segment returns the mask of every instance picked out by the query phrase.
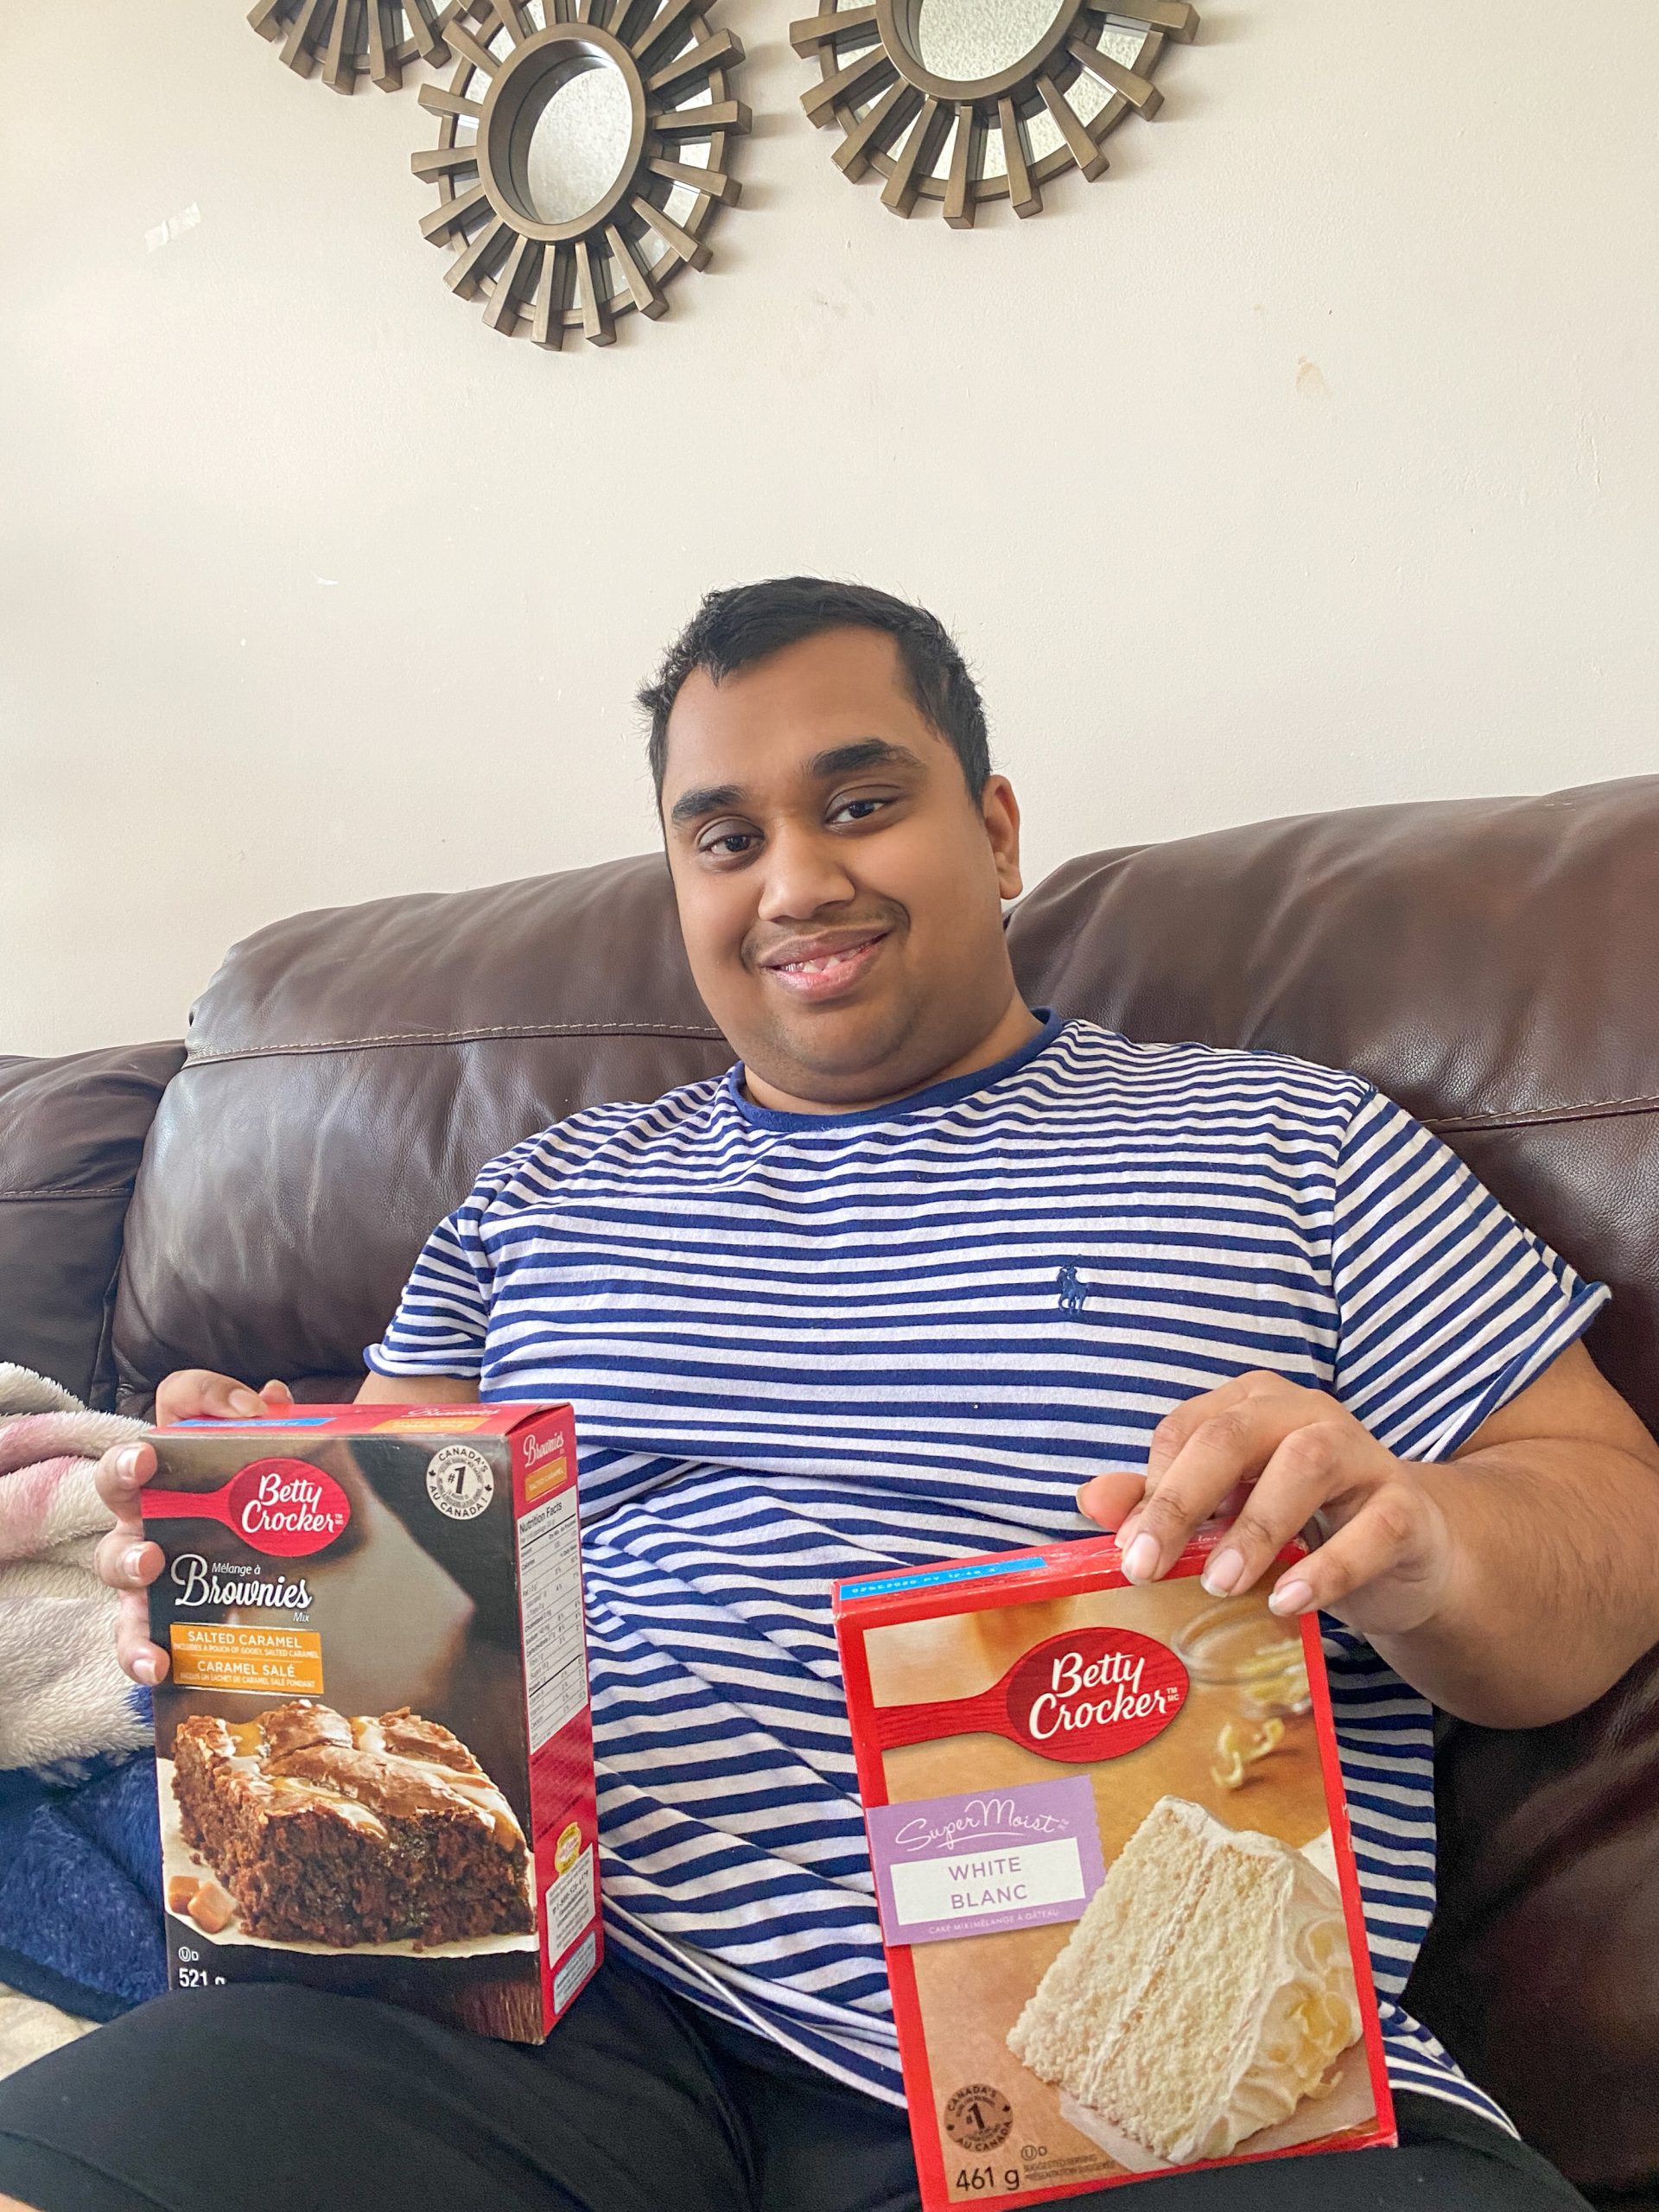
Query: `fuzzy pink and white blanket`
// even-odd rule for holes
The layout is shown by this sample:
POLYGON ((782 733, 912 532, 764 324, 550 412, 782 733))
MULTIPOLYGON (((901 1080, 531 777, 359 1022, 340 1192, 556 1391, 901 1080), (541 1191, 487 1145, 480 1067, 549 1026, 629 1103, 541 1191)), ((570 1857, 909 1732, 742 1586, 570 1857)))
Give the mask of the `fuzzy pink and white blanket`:
POLYGON ((60 1387, 28 1370, 0 1363, 0 1770, 20 1767, 61 1769, 66 1764, 137 1749, 151 1740, 147 1700, 122 1674, 113 1654, 117 1595, 99 1581, 92 1565, 93 1550, 113 1518, 97 1496, 93 1479, 97 1459, 105 1449, 145 1432, 142 1421, 88 1410, 60 1387))

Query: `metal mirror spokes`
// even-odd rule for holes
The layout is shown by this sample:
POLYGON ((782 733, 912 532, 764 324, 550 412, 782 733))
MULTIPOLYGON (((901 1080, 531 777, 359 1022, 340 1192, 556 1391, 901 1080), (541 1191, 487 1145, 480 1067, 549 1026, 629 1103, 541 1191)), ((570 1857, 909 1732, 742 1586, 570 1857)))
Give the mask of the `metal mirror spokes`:
POLYGON ((451 59, 444 32, 459 9, 460 0, 257 0, 247 19, 254 29, 278 46, 280 60, 302 77, 319 70, 323 83, 348 94, 367 81, 385 91, 398 90, 407 68, 417 60, 439 68, 451 59))
POLYGON ((952 227, 970 228, 981 204, 1006 198, 1021 218, 1041 212, 1043 185, 1075 166, 1091 181, 1107 168, 1102 141, 1130 110, 1150 117, 1162 102, 1150 73, 1166 40, 1191 41, 1199 21, 1189 0, 1129 0, 1117 7, 1087 0, 845 0, 791 26, 796 52, 819 60, 820 82, 802 98, 806 114, 820 126, 838 123, 844 135, 833 159, 850 180, 875 168, 885 179, 881 201, 893 212, 907 217, 920 200, 938 204, 952 227))
POLYGON ((730 73, 742 59, 742 46, 729 31, 713 32, 691 0, 486 0, 448 25, 445 38, 458 64, 448 87, 423 86, 420 104, 441 118, 437 145, 412 157, 415 175, 437 182, 440 203, 422 224, 423 235, 452 254, 444 281, 460 297, 485 301, 484 320, 492 329, 556 348, 570 328, 597 346, 613 342, 616 319, 632 308, 652 319, 667 312, 664 287, 683 266, 706 267, 709 255, 703 234, 717 207, 736 201, 740 188, 726 170, 729 140, 749 129, 749 110, 731 96, 730 73))

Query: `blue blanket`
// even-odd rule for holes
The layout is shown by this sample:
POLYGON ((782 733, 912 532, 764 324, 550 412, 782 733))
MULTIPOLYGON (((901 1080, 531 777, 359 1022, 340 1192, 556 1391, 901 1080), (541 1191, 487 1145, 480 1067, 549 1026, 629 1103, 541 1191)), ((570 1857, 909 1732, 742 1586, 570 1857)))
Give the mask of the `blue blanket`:
POLYGON ((0 1981, 84 2018, 105 2021, 163 1990, 167 1985, 154 1758, 146 1752, 107 1761, 71 1787, 21 1769, 0 1773, 0 1981))

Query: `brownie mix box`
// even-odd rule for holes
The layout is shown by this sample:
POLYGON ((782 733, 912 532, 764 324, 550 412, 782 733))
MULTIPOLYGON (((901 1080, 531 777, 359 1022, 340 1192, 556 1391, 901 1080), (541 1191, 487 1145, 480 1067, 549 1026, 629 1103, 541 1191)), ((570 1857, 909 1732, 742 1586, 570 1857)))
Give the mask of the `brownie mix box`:
POLYGON ((154 1700, 169 1976, 180 1990, 274 1980, 378 1998, 496 2037, 538 2044, 596 1969, 601 1952, 593 1747, 584 1643, 574 1429, 568 1406, 314 1407, 246 1422, 189 1421, 152 1432, 159 1467, 143 1493, 144 1531, 166 1554, 149 1599, 152 1636, 171 1658, 154 1700))
POLYGON ((924 2207, 1044 2202, 1178 2169, 1393 2142, 1392 2114, 1317 1624, 1274 1617, 1262 1588, 1239 1599, 1211 1599, 1198 1580, 1215 1538, 1203 1533, 1162 1582, 1131 1586, 1109 1537, 841 1583, 834 1603, 924 2207))

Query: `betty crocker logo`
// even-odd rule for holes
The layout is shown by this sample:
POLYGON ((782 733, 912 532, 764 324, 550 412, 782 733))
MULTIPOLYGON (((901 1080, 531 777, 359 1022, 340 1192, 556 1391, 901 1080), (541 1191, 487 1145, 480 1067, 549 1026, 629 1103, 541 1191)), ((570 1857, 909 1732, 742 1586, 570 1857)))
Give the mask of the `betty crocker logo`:
POLYGON ((1012 1716, 1024 1715, 1023 1737, 1031 1747, 1068 1760, 1096 1760, 1122 1755, 1152 1739, 1176 1717, 1186 1695, 1189 1676, 1170 1649, 1137 1632, 1087 1628, 1037 1646, 1014 1670, 1008 1700, 1012 1716))
POLYGON ((321 1469, 302 1460, 272 1458, 252 1462, 218 1491, 204 1493, 147 1489, 143 1509, 146 1521, 171 1518, 213 1520, 232 1530, 260 1554, 278 1557, 300 1556, 323 1549, 343 1532, 351 1519, 350 1500, 340 1484, 321 1469))
POLYGON ((1110 1627, 1083 1627, 1047 1639, 1023 1655, 991 1689, 975 1697, 878 1709, 874 1716, 877 1739, 882 1750, 962 1733, 994 1732, 1059 1764, 1084 1764, 1122 1756, 1152 1740, 1176 1718, 1186 1697, 1189 1677, 1172 1649, 1143 1634, 1110 1627))

